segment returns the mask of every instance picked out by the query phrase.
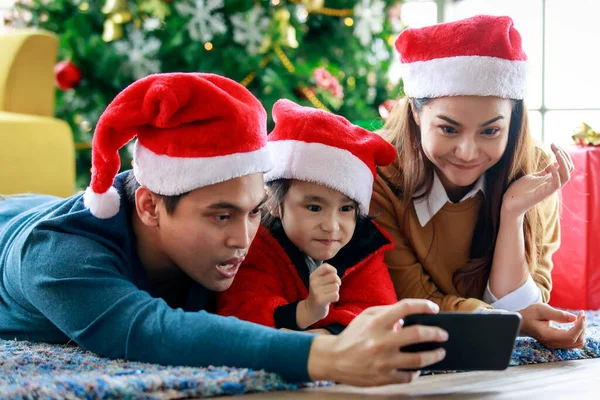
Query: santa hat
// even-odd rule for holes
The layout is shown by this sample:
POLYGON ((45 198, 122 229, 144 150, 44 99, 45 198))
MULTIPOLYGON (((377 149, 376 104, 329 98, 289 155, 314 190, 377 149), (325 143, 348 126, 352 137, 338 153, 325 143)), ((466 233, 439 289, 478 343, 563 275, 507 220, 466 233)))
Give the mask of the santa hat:
POLYGON ((274 166, 272 170, 265 174, 265 181, 270 182, 279 179, 294 179, 317 183, 338 191, 358 202, 361 215, 368 212, 377 165, 390 165, 396 157, 396 149, 378 135, 352 124, 346 118, 321 110, 300 106, 289 100, 278 100, 273 107, 273 117, 276 124, 274 130, 268 135, 268 146, 274 166))
POLYGON ((511 17, 479 15, 468 19, 416 29, 407 29, 400 34, 395 44, 400 56, 404 89, 407 96, 417 98, 430 98, 465 95, 492 96, 513 99, 524 99, 526 90, 527 58, 522 48, 520 35, 514 27, 511 17))
POLYGON ((136 137, 134 160, 134 173, 138 182, 157 194, 166 195, 176 195, 245 175, 267 171, 271 165, 266 145, 266 112, 259 101, 245 88, 234 81, 214 74, 196 73, 170 73, 151 75, 132 84, 116 96, 102 115, 95 130, 92 147, 92 173, 91 182, 84 195, 84 204, 97 218, 110 218, 118 213, 120 201, 118 193, 112 185, 120 166, 119 149, 136 137))

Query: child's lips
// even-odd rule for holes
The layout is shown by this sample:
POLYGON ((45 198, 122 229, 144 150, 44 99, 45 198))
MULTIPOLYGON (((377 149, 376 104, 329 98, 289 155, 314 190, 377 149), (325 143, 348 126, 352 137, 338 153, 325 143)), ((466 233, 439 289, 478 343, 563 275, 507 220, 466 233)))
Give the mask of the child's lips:
POLYGON ((338 242, 338 240, 328 239, 316 239, 316 241, 324 245, 329 246, 334 244, 338 242))

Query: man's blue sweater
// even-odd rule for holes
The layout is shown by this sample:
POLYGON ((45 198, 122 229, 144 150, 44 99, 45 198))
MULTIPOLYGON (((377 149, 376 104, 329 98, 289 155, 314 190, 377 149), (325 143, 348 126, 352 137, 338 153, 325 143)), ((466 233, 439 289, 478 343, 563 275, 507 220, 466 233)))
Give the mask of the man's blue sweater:
POLYGON ((43 196, 12 197, 0 202, 0 338, 61 343, 72 340, 84 348, 103 356, 170 365, 204 366, 217 365, 263 369, 278 373, 290 381, 307 381, 307 357, 314 336, 308 334, 279 331, 229 317, 222 317, 204 311, 207 301, 213 294, 198 284, 192 288, 185 307, 174 309, 153 293, 137 253, 130 215, 123 190, 126 173, 121 173, 114 183, 122 198, 119 214, 109 219, 97 219, 84 207, 82 194, 65 199, 43 196))

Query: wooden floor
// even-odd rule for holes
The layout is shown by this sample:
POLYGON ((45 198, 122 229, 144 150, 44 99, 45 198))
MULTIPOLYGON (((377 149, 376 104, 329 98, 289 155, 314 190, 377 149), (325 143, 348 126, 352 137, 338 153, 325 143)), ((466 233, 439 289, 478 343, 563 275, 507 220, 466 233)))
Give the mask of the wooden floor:
MULTIPOLYGON (((512 367, 504 371, 493 371, 444 374, 420 377, 414 383, 403 385, 396 385, 367 389, 351 387, 342 385, 291 392, 274 392, 242 396, 244 400, 279 399, 320 399, 324 400, 359 399, 396 399, 406 397, 413 399, 441 399, 445 400, 462 399, 525 399, 530 400, 545 399, 600 399, 600 359, 591 359, 512 367)), ((241 399, 237 397, 221 397, 218 399, 241 399)))

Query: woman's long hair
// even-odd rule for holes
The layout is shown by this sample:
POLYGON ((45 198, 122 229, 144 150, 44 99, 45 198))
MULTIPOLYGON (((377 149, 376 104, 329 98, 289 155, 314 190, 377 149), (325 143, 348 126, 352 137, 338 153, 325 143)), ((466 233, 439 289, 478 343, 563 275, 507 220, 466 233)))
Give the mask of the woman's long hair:
MULTIPOLYGON (((527 111, 522 100, 514 100, 506 150, 498 163, 486 171, 485 189, 486 193, 473 234, 471 249, 468 263, 454 273, 453 284, 462 296, 481 298, 489 277, 500 221, 500 212, 503 195, 511 183, 523 176, 545 167, 548 159, 543 151, 537 148, 530 136, 527 111)), ((416 193, 424 192, 419 196, 427 196, 432 189, 434 167, 424 154, 421 144, 420 130, 414 119, 410 104, 412 103, 417 114, 430 99, 411 99, 398 102, 384 126, 382 135, 397 148, 399 169, 396 176, 388 177, 390 182, 395 186, 395 192, 405 200, 412 199, 416 193)), ((527 211, 524 220, 525 254, 528 265, 534 265, 538 252, 537 244, 541 239, 542 225, 540 204, 527 211)), ((411 208, 405 207, 405 214, 411 208)), ((405 215, 404 221, 409 222, 405 215)))

